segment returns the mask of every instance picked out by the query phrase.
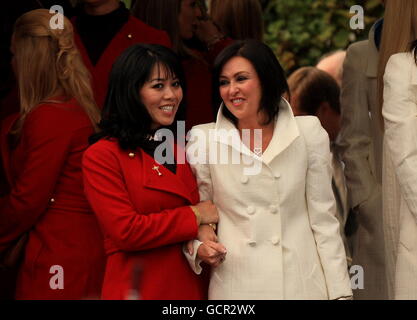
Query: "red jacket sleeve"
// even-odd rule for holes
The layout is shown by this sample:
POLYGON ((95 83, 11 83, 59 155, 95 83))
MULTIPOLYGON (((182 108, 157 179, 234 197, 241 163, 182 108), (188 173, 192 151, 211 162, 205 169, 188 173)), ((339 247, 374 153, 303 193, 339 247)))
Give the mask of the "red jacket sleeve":
POLYGON ((71 133, 67 132, 62 124, 62 115, 56 107, 46 106, 40 106, 29 115, 24 124, 20 142, 26 150, 27 156, 22 164, 17 164, 21 169, 9 194, 0 199, 0 249, 30 229, 47 208, 55 186, 66 158, 71 142, 71 133))
MULTIPOLYGON (((131 202, 117 155, 111 150, 101 146, 94 145, 85 152, 83 159, 83 169, 85 194, 103 229, 105 235, 109 237, 120 250, 127 251, 135 251, 151 249, 192 239, 197 236, 198 228, 194 213, 189 206, 180 207, 148 214, 140 214, 131 202)), ((146 195, 143 195, 144 201, 146 201, 146 195)))

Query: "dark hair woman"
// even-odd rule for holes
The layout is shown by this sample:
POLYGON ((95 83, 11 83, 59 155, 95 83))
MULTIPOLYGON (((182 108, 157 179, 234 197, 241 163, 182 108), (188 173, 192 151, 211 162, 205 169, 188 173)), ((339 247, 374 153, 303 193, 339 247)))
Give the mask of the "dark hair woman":
POLYGON ((187 130, 195 125, 208 122, 213 121, 215 113, 213 110, 212 95, 211 67, 214 60, 218 53, 233 40, 227 38, 208 17, 202 8, 200 0, 136 0, 135 6, 132 10, 134 15, 151 26, 165 31, 169 34, 174 49, 181 59, 185 74, 186 83, 189 90, 185 96, 186 106, 185 115, 182 120, 185 120, 187 130), (205 50, 196 50, 186 46, 185 42, 193 38, 193 36, 197 36, 205 46, 205 50))
POLYGON ((99 127, 101 131, 90 140, 95 143, 85 152, 83 163, 86 195, 101 224, 105 237, 105 249, 108 256, 102 295, 102 299, 130 299, 139 297, 143 299, 203 299, 206 295, 201 281, 192 271, 182 251, 182 242, 197 237, 198 225, 218 222, 217 210, 211 202, 200 202, 195 179, 188 164, 181 160, 181 150, 160 135, 162 128, 169 127, 182 103, 184 78, 180 63, 173 52, 160 45, 140 45, 131 46, 116 61, 111 71, 108 94, 99 127), (167 145, 164 156, 158 151, 163 145, 167 145), (167 157, 173 161, 163 162, 167 157), (136 276, 140 269, 140 277, 136 276))
MULTIPOLYGON (((254 40, 239 41, 224 49, 218 57, 215 62, 213 73, 214 88, 218 88, 222 87, 221 72, 225 64, 231 59, 235 57, 241 57, 248 61, 250 61, 259 78, 261 87, 261 98, 259 112, 265 114, 265 124, 269 124, 273 122, 279 111, 279 106, 281 102, 283 94, 289 90, 284 71, 273 53, 268 46, 261 42, 254 40), (263 51, 263 55, 258 53, 263 51)), ((230 112, 228 108, 223 108, 223 113, 225 117, 234 122, 238 119, 230 112)), ((215 91, 215 101, 221 101, 221 91, 215 91)))
MULTIPOLYGON (((257 40, 237 41, 225 49, 216 59, 214 72, 223 104, 218 113, 217 122, 193 127, 187 150, 188 158, 197 178, 201 199, 212 200, 219 210, 218 239, 227 249, 227 259, 219 258, 220 262, 210 263, 213 267, 210 280, 209 299, 346 299, 352 296, 343 244, 338 230, 339 224, 333 212, 335 203, 331 185, 329 138, 316 117, 294 117, 290 105, 281 97, 288 88, 283 70, 270 48, 257 40), (221 152, 216 159, 211 151, 218 148, 221 152), (200 155, 210 155, 209 162, 200 155)), ((205 245, 206 234, 200 234, 203 243, 197 250, 205 245)))

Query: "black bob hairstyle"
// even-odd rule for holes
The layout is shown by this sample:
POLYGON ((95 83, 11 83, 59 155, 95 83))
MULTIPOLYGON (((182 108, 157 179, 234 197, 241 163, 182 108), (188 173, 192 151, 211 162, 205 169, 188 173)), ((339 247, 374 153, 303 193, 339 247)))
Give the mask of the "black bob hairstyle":
MULTIPOLYGON (((175 53, 169 49, 160 45, 148 44, 136 44, 125 50, 118 58, 113 65, 109 78, 109 85, 100 123, 98 124, 99 132, 90 137, 90 143, 94 143, 103 138, 116 138, 122 150, 135 150, 139 147, 143 146, 148 137, 151 132, 151 126, 152 120, 145 106, 142 102, 139 95, 139 91, 150 77, 154 67, 158 66, 161 72, 168 72, 164 76, 178 79, 183 91, 183 96, 185 96, 185 80, 181 64, 175 53)), ((176 119, 179 119, 184 109, 184 98, 179 107, 176 119)), ((174 130, 175 121, 170 129, 174 130)))
MULTIPOLYGON (((213 77, 213 83, 214 93, 213 102, 215 103, 214 110, 218 110, 221 99, 219 92, 220 82, 220 75, 225 64, 234 57, 242 57, 248 60, 253 66, 259 78, 262 91, 260 105, 258 112, 264 111, 266 118, 266 124, 271 123, 278 114, 280 101, 283 94, 289 90, 284 71, 274 53, 267 45, 262 42, 257 40, 249 39, 250 40, 237 41, 225 48, 217 57, 214 64, 213 77)), ((225 106, 223 109, 223 115, 235 124, 237 123, 237 119, 233 115, 225 106)))

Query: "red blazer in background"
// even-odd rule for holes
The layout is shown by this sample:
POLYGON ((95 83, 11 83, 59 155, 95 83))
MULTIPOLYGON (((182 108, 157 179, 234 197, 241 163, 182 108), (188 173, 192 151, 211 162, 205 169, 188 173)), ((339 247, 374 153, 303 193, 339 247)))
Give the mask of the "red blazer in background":
POLYGON ((170 48, 172 47, 170 39, 166 32, 158 30, 146 24, 133 16, 130 16, 128 21, 122 28, 113 38, 99 59, 96 65, 93 65, 89 57, 86 49, 76 29, 76 17, 73 18, 74 32, 74 36, 76 44, 83 58, 84 63, 89 70, 92 76, 92 86, 98 106, 102 108, 104 104, 107 91, 109 74, 113 64, 118 57, 124 50, 133 45, 138 43, 159 44, 170 48))
POLYGON ((201 280, 191 269, 182 251, 183 242, 195 238, 198 232, 195 215, 189 206, 200 201, 196 181, 188 164, 177 164, 176 175, 161 165, 157 164, 153 158, 140 149, 134 155, 120 149, 116 140, 100 140, 86 151, 83 160, 84 183, 86 195, 101 225, 105 238, 105 249, 108 256, 102 294, 102 299, 128 299, 130 290, 137 291, 141 299, 202 299, 207 296, 201 280), (135 277, 135 270, 138 266, 142 271, 138 281, 135 277), (158 170, 153 169, 156 165, 158 170))
POLYGON ((75 100, 64 103, 38 105, 26 118, 18 145, 11 150, 7 136, 14 122, 19 118, 17 114, 6 119, 1 134, 1 150, 7 178, 11 188, 10 193, 0 198, 0 250, 23 233, 29 231, 29 238, 25 251, 24 260, 19 271, 16 293, 16 299, 79 299, 100 296, 105 260, 101 234, 97 221, 90 208, 83 192, 81 163, 82 155, 88 144, 87 140, 93 129, 90 120, 75 100), (58 289, 50 284, 51 278, 57 273, 52 266, 61 266, 63 271, 63 289, 58 289))

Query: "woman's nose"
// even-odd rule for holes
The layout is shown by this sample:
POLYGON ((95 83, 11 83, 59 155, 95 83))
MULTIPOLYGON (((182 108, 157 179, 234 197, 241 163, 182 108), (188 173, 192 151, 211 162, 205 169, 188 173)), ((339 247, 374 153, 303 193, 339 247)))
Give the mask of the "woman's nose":
POLYGON ((239 92, 239 88, 237 84, 233 82, 230 84, 229 91, 230 89, 230 94, 233 95, 237 94, 239 92))
POLYGON ((164 98, 167 99, 171 100, 175 98, 175 93, 173 88, 169 86, 164 90, 164 98))

